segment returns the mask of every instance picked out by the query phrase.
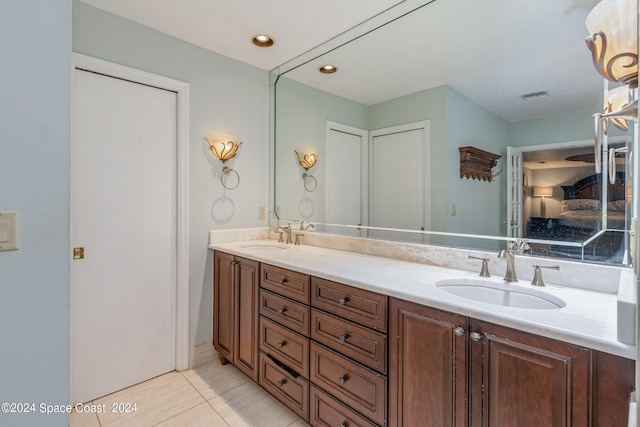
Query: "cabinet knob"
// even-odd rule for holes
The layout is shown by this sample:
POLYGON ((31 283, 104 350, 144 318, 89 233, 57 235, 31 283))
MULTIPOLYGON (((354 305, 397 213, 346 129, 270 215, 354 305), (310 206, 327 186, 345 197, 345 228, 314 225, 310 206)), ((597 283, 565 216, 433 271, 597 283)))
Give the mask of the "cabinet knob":
POLYGON ((472 332, 470 335, 471 339, 475 341, 479 341, 483 339, 484 335, 483 333, 476 332, 472 332))
POLYGON ((458 336, 463 336, 465 335, 465 331, 464 328, 458 326, 454 329, 454 333, 458 336))
POLYGON ((348 337, 348 335, 346 334, 344 334, 339 337, 339 338, 341 342, 346 342, 348 337))
POLYGON ((346 427, 346 424, 342 423, 337 426, 339 427, 346 427))
POLYGON ((277 387, 282 387, 285 383, 285 382, 284 378, 283 380, 281 380, 276 383, 279 386, 277 387))
POLYGON ((239 264, 239 261, 235 260, 234 261, 230 261, 229 264, 231 265, 235 265, 239 264))
POLYGON ((338 378, 338 382, 341 384, 345 384, 345 383, 347 380, 346 376, 342 376, 338 378))
POLYGON ((348 298, 346 297, 342 297, 344 298, 340 298, 338 302, 342 305, 344 305, 348 302, 348 298))
POLYGON ((277 312, 279 314, 283 314, 286 310, 287 309, 283 307, 283 308, 278 309, 277 312))
POLYGON ((283 342, 278 342, 277 345, 278 348, 281 348, 287 343, 283 342))
POLYGON ((285 277, 283 277, 279 280, 278 281, 279 284, 283 284, 287 281, 285 277))

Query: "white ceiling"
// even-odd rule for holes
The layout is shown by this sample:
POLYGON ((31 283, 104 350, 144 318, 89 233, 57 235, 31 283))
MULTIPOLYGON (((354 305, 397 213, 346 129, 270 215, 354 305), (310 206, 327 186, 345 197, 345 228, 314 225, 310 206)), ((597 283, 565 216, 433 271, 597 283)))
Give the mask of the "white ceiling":
POLYGON ((85 3, 207 49, 266 70, 270 70, 400 2, 400 0, 324 0, 320 1, 298 0, 80 0, 85 3), (250 41, 251 37, 259 33, 270 34, 276 41, 274 46, 267 49, 254 46, 250 41))
MULTIPOLYGON (((286 75, 305 84, 369 105, 445 84, 509 122, 515 122, 597 107, 593 100, 602 96, 602 80, 593 67, 584 39, 587 34, 583 19, 599 0, 548 0, 526 1, 502 0, 437 0, 422 9, 286 75), (316 67, 329 60, 339 67, 339 73, 329 76, 319 74, 316 67), (550 97, 526 102, 519 95, 547 90, 550 97)), ((277 67, 366 20, 387 10, 384 17, 399 9, 412 7, 428 0, 326 0, 319 2, 304 0, 239 1, 217 0, 81 0, 86 3, 221 54, 267 70, 277 67), (252 45, 249 38, 256 33, 268 33, 276 39, 274 47, 266 49, 252 45)))

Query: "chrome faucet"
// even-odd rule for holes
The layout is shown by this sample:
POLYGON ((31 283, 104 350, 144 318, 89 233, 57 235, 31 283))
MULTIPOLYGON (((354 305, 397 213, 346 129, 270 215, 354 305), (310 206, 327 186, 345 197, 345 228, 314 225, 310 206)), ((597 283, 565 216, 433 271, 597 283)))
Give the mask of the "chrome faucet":
POLYGON ((305 221, 301 221, 300 226, 300 230, 304 231, 315 228, 315 226, 313 223, 309 222, 307 226, 303 225, 305 224, 305 221))
POLYGON ((506 271, 505 275, 503 280, 509 282, 514 282, 518 281, 515 269, 515 257, 513 247, 513 243, 510 243, 507 245, 508 249, 506 250, 501 250, 499 254, 498 253, 498 258, 505 259, 507 264, 506 271))
POLYGON ((498 254, 498 258, 506 259, 507 266, 505 275, 503 280, 509 282, 514 282, 518 281, 515 266, 515 254, 522 254, 525 250, 529 249, 527 242, 523 239, 518 239, 515 243, 511 242, 507 244, 507 250, 503 250, 498 254))
POLYGON ((291 236, 291 227, 290 223, 287 227, 278 226, 274 228, 274 232, 275 232, 280 234, 279 239, 279 243, 283 243, 283 232, 287 237, 286 244, 290 244, 292 243, 291 236))

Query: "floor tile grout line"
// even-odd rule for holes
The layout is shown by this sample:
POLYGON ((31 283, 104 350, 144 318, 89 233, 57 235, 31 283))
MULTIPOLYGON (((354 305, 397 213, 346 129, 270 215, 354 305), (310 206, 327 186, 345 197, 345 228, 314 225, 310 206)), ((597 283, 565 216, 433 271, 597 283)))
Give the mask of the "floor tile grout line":
POLYGON ((218 412, 216 408, 212 405, 210 400, 207 400, 206 403, 220 418, 221 419, 222 419, 227 426, 231 427, 231 425, 223 415, 218 412))
POLYGON ((165 419, 153 425, 156 426, 179 416, 197 407, 202 404, 207 402, 206 398, 197 390, 185 376, 183 373, 187 371, 187 370, 183 371, 173 371, 180 375, 187 383, 202 399, 202 401, 197 403, 193 406, 188 408, 165 419))
MULTIPOLYGON (((209 399, 208 400, 189 379, 184 373, 190 371, 197 375, 193 369, 189 369, 181 372, 183 376, 187 381, 196 391, 203 399, 204 401, 229 427, 231 426, 225 418, 217 410, 211 403, 211 399, 212 400, 223 395, 236 388, 244 384, 244 382, 233 387, 220 394, 216 393, 214 396, 209 399)), ((216 362, 211 362, 214 363, 216 362)))

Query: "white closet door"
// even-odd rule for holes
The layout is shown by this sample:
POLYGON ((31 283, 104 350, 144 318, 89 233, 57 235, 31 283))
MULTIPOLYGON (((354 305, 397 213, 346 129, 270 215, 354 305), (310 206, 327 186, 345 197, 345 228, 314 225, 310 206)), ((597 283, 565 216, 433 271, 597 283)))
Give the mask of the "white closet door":
MULTIPOLYGON (((413 124, 403 125, 371 132, 370 208, 370 226, 414 230, 430 230, 430 176, 429 153, 429 129, 427 121, 413 124)), ((429 239, 425 235, 400 232, 373 231, 374 237, 404 241, 425 242, 429 239)))
MULTIPOLYGON (((328 122, 327 127, 327 141, 326 158, 324 162, 327 171, 326 176, 327 211, 326 216, 326 222, 330 224, 366 225, 367 209, 367 187, 366 183, 367 175, 366 167, 367 163, 367 131, 336 123, 328 122)), ((355 236, 360 236, 360 230, 355 228, 338 228, 328 227, 326 231, 355 236)))
POLYGON ((74 76, 72 166, 72 245, 84 249, 84 259, 74 259, 71 264, 71 308, 72 330, 71 367, 71 402, 85 402, 175 369, 176 225, 176 185, 177 93, 76 69, 74 76))

